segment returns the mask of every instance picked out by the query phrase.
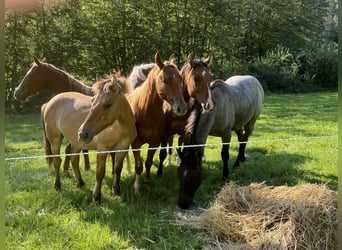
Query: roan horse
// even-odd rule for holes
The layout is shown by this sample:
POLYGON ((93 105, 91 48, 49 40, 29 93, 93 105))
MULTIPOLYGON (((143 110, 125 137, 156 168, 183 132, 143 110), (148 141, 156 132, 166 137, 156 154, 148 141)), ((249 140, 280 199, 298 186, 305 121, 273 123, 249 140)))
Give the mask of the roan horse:
MULTIPOLYGON (((83 149, 102 151, 115 150, 128 150, 130 145, 137 135, 133 113, 127 100, 116 81, 115 77, 101 80, 94 84, 94 90, 98 93, 93 97, 88 96, 75 92, 66 92, 55 96, 46 104, 42 106, 42 117, 44 132, 46 155, 59 155, 61 143, 64 136, 71 144, 71 153, 78 153, 83 149)), ((106 153, 97 154, 96 179, 96 184, 93 193, 93 198, 95 202, 101 202, 101 186, 105 173, 106 153)), ((115 161, 112 190, 115 194, 120 195, 120 178, 123 160, 127 152, 125 151, 115 153, 115 161)), ((61 161, 60 156, 54 156, 49 158, 49 165, 54 165, 56 177, 55 178, 55 189, 60 190, 61 186, 59 172, 61 161)), ((82 187, 84 184, 79 169, 79 155, 72 155, 71 160, 78 187, 82 187)))
MULTIPOLYGON (((137 130, 138 135, 132 144, 132 146, 135 162, 136 180, 134 185, 136 193, 139 191, 140 177, 143 170, 143 164, 140 155, 140 150, 134 150, 140 148, 143 144, 148 143, 150 147, 158 147, 160 144, 165 131, 165 117, 163 109, 163 104, 164 100, 170 104, 175 115, 184 115, 187 111, 187 106, 181 92, 181 82, 182 78, 173 60, 162 62, 158 51, 155 56, 155 63, 157 66, 152 69, 144 83, 127 96, 129 102, 135 117, 137 130)), ((149 150, 145 164, 146 171, 145 178, 145 182, 149 183, 150 177, 150 170, 152 163, 153 156, 156 150, 149 150)))
MULTIPOLYGON (((85 95, 92 96, 95 94, 92 88, 84 84, 67 73, 51 64, 46 63, 45 58, 41 61, 36 57, 34 56, 34 61, 31 68, 28 70, 23 79, 15 90, 14 97, 18 100, 23 101, 29 97, 38 93, 45 90, 48 90, 55 94, 72 91, 81 93, 85 95)), ((85 170, 89 170, 90 168, 89 158, 86 150, 84 150, 84 156, 85 170)), ((68 155, 65 157, 64 168, 64 173, 67 174, 69 166, 70 158, 68 155)), ((70 144, 68 144, 65 150, 66 155, 70 153, 70 144)))
MULTIPOLYGON (((228 168, 229 150, 229 145, 231 138, 231 131, 235 131, 238 137, 239 144, 239 151, 237 159, 234 164, 234 168, 240 166, 245 160, 245 149, 249 137, 252 133, 255 123, 261 112, 264 93, 262 86, 256 78, 247 75, 245 76, 234 76, 225 81, 220 80, 216 80, 211 83, 212 94, 215 104, 215 108, 212 112, 201 113, 200 108, 195 109, 189 117, 189 121, 186 127, 186 135, 185 144, 202 145, 206 143, 208 135, 221 137, 223 145, 221 151, 221 155, 223 163, 223 179, 227 180, 229 172, 228 168)), ((202 157, 204 153, 204 146, 196 147, 184 147, 183 151, 178 151, 181 161, 178 171, 178 175, 180 180, 180 185, 178 201, 178 205, 182 208, 188 208, 194 196, 197 189, 201 183, 202 173, 202 157)))

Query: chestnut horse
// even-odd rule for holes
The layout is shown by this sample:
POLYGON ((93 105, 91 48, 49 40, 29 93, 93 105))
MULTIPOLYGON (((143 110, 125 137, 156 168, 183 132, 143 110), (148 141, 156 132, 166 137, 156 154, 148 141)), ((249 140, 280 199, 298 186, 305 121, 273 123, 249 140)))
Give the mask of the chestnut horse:
MULTIPOLYGON (((148 143, 150 147, 158 147, 160 144, 165 131, 166 125, 165 115, 163 109, 163 104, 164 100, 170 104, 175 115, 185 115, 187 110, 187 106, 182 95, 181 88, 181 84, 182 78, 172 58, 168 61, 162 62, 158 51, 155 56, 155 63, 157 66, 152 69, 144 83, 127 96, 129 102, 135 117, 137 130, 138 135, 132 144, 132 146, 135 162, 136 180, 134 186, 137 193, 139 190, 140 177, 143 170, 143 164, 140 155, 140 151, 134 149, 139 149, 143 144, 148 143)), ((150 177, 150 169, 152 164, 153 156, 156 150, 148 150, 147 158, 145 162, 146 173, 145 176, 145 182, 149 183, 150 177)))
MULTIPOLYGON (((44 58, 41 62, 37 57, 33 56, 34 61, 30 69, 29 69, 20 83, 16 88, 14 93, 14 97, 18 100, 23 101, 29 97, 38 93, 45 90, 48 90, 55 94, 72 91, 81 93, 89 96, 93 96, 94 92, 92 88, 84 84, 66 72, 58 68, 51 64, 46 63, 44 58)), ((85 171, 90 169, 89 157, 87 151, 88 150, 84 150, 84 155, 85 171)), ((70 158, 68 155, 65 157, 64 168, 64 173, 67 174, 69 166, 70 158)), ((68 144, 65 150, 66 155, 70 153, 70 144, 68 144)))
MULTIPOLYGON (((79 153, 81 149, 95 150, 99 151, 118 150, 124 150, 126 151, 116 153, 112 189, 114 194, 120 195, 120 178, 123 160, 130 146, 137 134, 134 117, 133 113, 127 100, 116 81, 115 77, 101 80, 94 85, 94 90, 98 93, 93 97, 88 96, 75 92, 67 92, 59 94, 54 97, 46 104, 42 106, 42 118, 44 131, 45 149, 46 155, 54 155, 49 161, 49 165, 54 165, 55 171, 55 189, 60 191, 61 187, 59 172, 61 161, 59 155, 63 136, 71 143, 71 153, 79 153)), ((93 193, 93 198, 95 202, 101 202, 101 187, 105 172, 105 166, 107 153, 97 154, 96 179, 96 184, 93 193)), ((71 160, 78 188, 84 185, 79 169, 79 155, 72 155, 71 160)))
MULTIPOLYGON (((256 121, 261 113, 264 94, 262 86, 258 80, 252 76, 247 75, 243 76, 234 76, 225 81, 220 80, 216 80, 211 83, 213 100, 215 100, 215 109, 211 112, 202 113, 198 104, 189 117, 189 121, 186 127, 186 135, 185 144, 196 145, 205 145, 208 135, 221 137, 223 145, 221 151, 221 155, 223 163, 223 178, 225 181, 228 177, 229 144, 231 139, 231 131, 235 131, 238 137, 239 144, 239 151, 238 156, 234 164, 234 168, 240 166, 245 160, 245 149, 249 137, 252 133, 256 121)), ((188 208, 202 179, 202 157, 204 153, 204 146, 198 146, 196 147, 185 147, 182 152, 178 150, 181 161, 178 171, 180 185, 178 203, 181 208, 188 208)))

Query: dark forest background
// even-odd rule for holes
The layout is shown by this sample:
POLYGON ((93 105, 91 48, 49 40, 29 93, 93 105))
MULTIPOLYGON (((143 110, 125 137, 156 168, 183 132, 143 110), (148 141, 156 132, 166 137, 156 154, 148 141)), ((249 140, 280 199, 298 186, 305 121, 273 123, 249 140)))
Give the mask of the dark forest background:
POLYGON ((37 9, 24 12, 5 11, 5 60, 6 112, 37 112, 41 104, 50 98, 49 94, 43 93, 24 103, 14 100, 13 91, 28 70, 33 61, 32 56, 45 57, 49 63, 68 72, 89 85, 95 81, 96 74, 110 73, 114 68, 128 75, 134 65, 152 62, 156 51, 160 51, 162 58, 167 59, 173 52, 177 56, 180 67, 185 61, 187 56, 191 51, 197 59, 213 55, 211 67, 214 79, 226 79, 233 74, 252 74, 262 82, 266 92, 301 92, 331 90, 337 89, 337 67, 338 39, 337 0, 211 0, 174 0, 170 1, 150 0, 115 0, 109 1, 65 0, 54 3, 44 0, 37 9))

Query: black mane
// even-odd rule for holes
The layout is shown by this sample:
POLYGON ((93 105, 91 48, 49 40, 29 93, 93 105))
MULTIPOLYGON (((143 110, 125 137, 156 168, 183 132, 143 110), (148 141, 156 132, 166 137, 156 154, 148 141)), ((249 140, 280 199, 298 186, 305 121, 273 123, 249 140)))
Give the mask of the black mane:
POLYGON ((196 144, 196 142, 195 137, 199 120, 202 112, 202 108, 201 104, 193 99, 194 103, 194 105, 192 105, 192 109, 187 121, 187 125, 185 127, 185 136, 184 141, 185 145, 191 145, 196 144))

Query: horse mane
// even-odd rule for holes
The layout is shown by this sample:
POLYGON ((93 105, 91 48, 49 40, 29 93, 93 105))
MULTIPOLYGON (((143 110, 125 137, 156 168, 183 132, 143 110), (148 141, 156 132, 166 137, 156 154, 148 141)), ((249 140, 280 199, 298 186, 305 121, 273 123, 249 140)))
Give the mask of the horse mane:
POLYGON ((121 71, 118 71, 114 70, 113 73, 116 79, 117 79, 118 85, 119 85, 121 89, 124 94, 128 94, 132 92, 133 90, 133 89, 130 82, 129 78, 123 75, 122 75, 121 71))
MULTIPOLYGON (((194 64, 194 68, 200 67, 201 66, 205 67, 209 69, 209 67, 206 63, 199 59, 195 59, 194 61, 193 59, 194 64)), ((192 66, 187 62, 185 62, 180 71, 180 72, 182 76, 186 69, 187 69, 192 66)))
MULTIPOLYGON (((143 84, 136 88, 134 92, 138 95, 136 96, 138 96, 136 105, 139 107, 144 107, 151 95, 149 94, 153 92, 154 84, 152 84, 157 75, 161 70, 158 66, 156 67, 155 67, 151 70, 143 84)), ((178 70, 176 65, 168 61, 163 61, 164 67, 170 66, 174 67, 178 70)))
POLYGON ((187 123, 185 127, 185 134, 184 141, 186 145, 195 144, 196 144, 195 137, 199 121, 202 111, 202 107, 200 103, 195 100, 196 99, 191 98, 191 102, 192 100, 194 103, 192 106, 192 108, 189 116, 187 120, 187 123))
POLYGON ((101 91, 103 91, 107 92, 110 85, 115 84, 121 89, 121 87, 116 80, 112 82, 112 77, 114 76, 108 75, 104 75, 102 78, 93 84, 93 89, 95 93, 96 94, 101 91), (108 84, 108 83, 113 83, 109 85, 108 84))
POLYGON ((133 89, 134 89, 141 85, 141 83, 145 81, 147 78, 147 77, 151 70, 157 66, 155 63, 151 63, 147 64, 142 64, 134 66, 130 75, 128 79, 131 84, 133 89))

